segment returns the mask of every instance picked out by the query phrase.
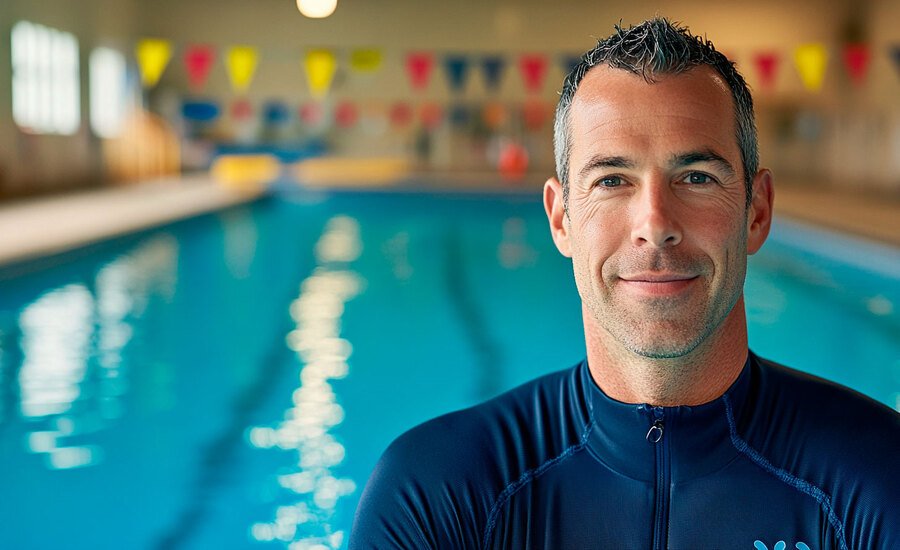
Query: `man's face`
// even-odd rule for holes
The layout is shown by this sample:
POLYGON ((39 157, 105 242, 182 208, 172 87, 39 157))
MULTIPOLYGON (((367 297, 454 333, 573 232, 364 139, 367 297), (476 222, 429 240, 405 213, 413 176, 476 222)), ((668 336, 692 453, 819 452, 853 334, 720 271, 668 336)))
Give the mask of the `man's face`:
POLYGON ((570 114, 572 145, 569 162, 568 217, 558 213, 561 228, 553 234, 561 253, 572 257, 576 282, 583 304, 598 326, 628 350, 649 358, 680 357, 692 351, 723 322, 741 296, 748 252, 753 253, 763 243, 755 233, 748 244, 748 226, 755 207, 747 209, 742 163, 736 140, 734 106, 728 87, 711 67, 699 67, 676 76, 660 76, 654 84, 626 71, 599 66, 587 73, 575 95, 570 114))

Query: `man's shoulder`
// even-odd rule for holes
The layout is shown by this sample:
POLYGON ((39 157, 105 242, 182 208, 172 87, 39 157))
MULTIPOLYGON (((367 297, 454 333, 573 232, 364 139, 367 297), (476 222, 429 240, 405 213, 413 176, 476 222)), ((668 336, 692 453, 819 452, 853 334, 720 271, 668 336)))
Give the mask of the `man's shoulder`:
POLYGON ((504 489, 528 472, 560 454, 583 434, 587 414, 581 401, 579 366, 543 376, 476 406, 441 416, 414 427, 394 440, 378 462, 361 498, 351 539, 351 548, 401 547, 406 548, 462 548, 477 547, 487 525, 491 511, 504 489))
POLYGON ((896 523, 896 513, 886 504, 895 500, 900 490, 900 477, 895 474, 895 464, 900 452, 900 413, 858 392, 835 383, 770 361, 760 360, 758 391, 752 417, 744 433, 749 445, 774 468, 779 478, 817 499, 844 533, 850 548, 874 547, 872 541, 885 541, 896 535, 884 526, 896 523))
POLYGON ((857 391, 832 381, 765 359, 756 357, 759 363, 760 387, 764 389, 766 399, 771 405, 769 411, 780 414, 783 420, 785 415, 803 422, 805 426, 826 428, 834 435, 843 432, 847 435, 858 436, 861 428, 865 426, 867 430, 879 428, 895 431, 900 429, 900 414, 887 406, 857 391))
POLYGON ((840 384, 760 358, 758 394, 752 424, 747 427, 749 443, 778 464, 806 479, 830 486, 840 482, 840 476, 851 471, 857 480, 872 478, 876 485, 885 483, 880 478, 892 471, 894 458, 900 454, 900 414, 881 403, 840 384))
MULTIPOLYGON (((496 471, 498 478, 519 474, 561 453, 581 437, 588 413, 583 403, 579 383, 579 365, 539 377, 475 406, 443 415, 420 424, 398 437, 384 454, 388 458, 401 461, 410 456, 421 457, 425 448, 432 462, 428 469, 436 469, 440 463, 450 461, 459 466, 467 466, 459 457, 477 457, 482 468, 492 466, 507 472, 496 471)), ((445 474, 447 469, 440 468, 445 474)))

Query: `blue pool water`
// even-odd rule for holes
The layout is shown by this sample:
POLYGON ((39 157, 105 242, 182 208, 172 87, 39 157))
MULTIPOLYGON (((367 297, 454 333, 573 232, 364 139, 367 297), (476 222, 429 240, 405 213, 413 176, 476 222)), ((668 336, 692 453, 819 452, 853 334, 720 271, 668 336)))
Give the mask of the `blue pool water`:
MULTIPOLYGON (((513 194, 477 197, 399 194, 317 194, 307 192, 230 209, 0 274, 0 548, 285 548, 307 550, 345 547, 353 512, 368 475, 385 446, 402 431, 430 417, 480 401, 538 375, 570 366, 584 356, 579 304, 569 263, 552 246, 538 197, 513 194)), ((896 252, 781 221, 761 253, 752 258, 746 287, 751 346, 761 355, 839 381, 896 408, 900 386, 900 258, 896 252)))

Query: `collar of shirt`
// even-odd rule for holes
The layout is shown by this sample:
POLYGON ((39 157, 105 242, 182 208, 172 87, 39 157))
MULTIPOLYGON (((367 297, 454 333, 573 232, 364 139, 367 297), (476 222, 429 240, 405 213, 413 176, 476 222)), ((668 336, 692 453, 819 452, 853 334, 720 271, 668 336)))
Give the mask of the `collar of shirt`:
POLYGON ((665 447, 672 483, 681 482, 707 475, 724 467, 739 454, 732 441, 732 425, 738 430, 752 384, 755 356, 750 352, 740 375, 724 395, 711 402, 696 406, 656 407, 644 404, 626 404, 609 397, 592 381, 586 359, 580 366, 580 377, 584 397, 593 425, 586 446, 596 458, 618 473, 637 480, 652 481, 655 477, 660 444, 665 447), (725 401, 731 406, 731 423, 725 401))

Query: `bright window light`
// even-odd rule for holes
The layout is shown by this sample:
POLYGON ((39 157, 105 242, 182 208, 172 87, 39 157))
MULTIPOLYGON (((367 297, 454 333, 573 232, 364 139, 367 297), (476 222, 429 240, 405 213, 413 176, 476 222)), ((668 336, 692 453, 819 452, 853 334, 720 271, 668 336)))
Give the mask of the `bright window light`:
POLYGON ((95 134, 103 138, 115 138, 121 133, 125 111, 126 97, 126 63, 124 55, 114 49, 99 47, 92 51, 89 61, 90 91, 90 124, 95 134))
POLYGON ((12 28, 11 39, 13 118, 18 126, 27 131, 36 133, 75 134, 80 124, 80 94, 78 42, 72 34, 22 20, 12 28))

